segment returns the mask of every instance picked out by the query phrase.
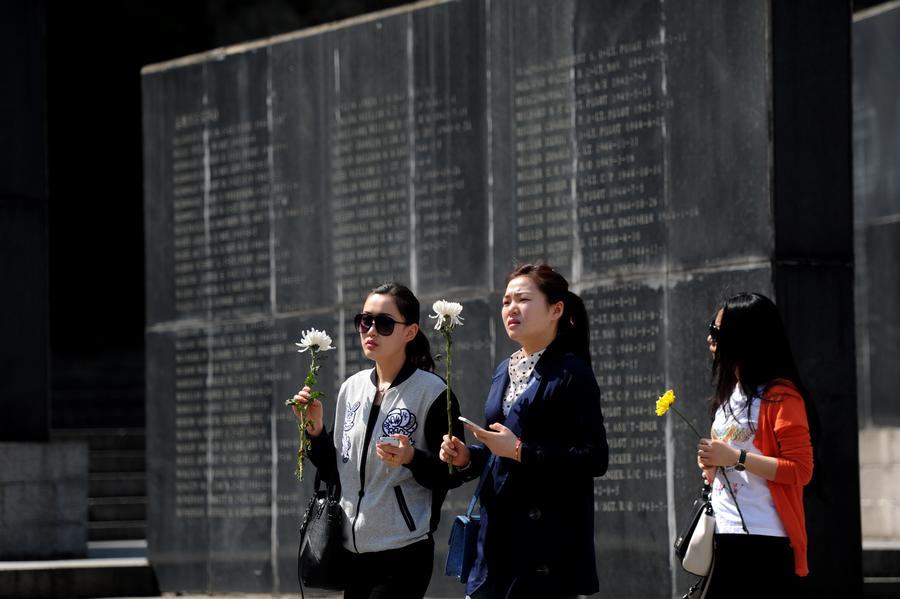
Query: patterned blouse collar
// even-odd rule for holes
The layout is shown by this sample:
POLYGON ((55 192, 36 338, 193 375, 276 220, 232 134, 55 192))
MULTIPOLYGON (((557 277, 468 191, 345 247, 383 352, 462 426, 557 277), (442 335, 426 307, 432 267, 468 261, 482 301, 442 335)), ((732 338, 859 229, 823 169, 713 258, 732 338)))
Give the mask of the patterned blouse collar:
POLYGON ((509 380, 502 405, 503 416, 507 416, 512 406, 525 389, 532 375, 534 368, 547 348, 542 348, 544 349, 527 356, 522 348, 510 356, 508 368, 509 380))
POLYGON ((524 349, 520 349, 511 355, 508 367, 508 372, 510 377, 510 381, 514 384, 521 384, 527 382, 531 375, 535 366, 547 349, 546 347, 536 352, 526 356, 524 349))

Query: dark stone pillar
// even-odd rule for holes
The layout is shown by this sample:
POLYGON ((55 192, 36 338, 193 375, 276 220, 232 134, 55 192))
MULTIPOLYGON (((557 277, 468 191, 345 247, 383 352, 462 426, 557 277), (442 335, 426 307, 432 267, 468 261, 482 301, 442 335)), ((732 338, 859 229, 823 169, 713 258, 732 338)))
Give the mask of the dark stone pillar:
POLYGON ((81 443, 49 443, 48 308, 48 225, 47 144, 45 97, 45 2, 5 2, 0 9, 0 79, 3 83, 0 111, 0 222, 0 278, 3 282, 0 304, 0 402, 0 457, 0 559, 38 559, 83 557, 86 549, 87 475, 87 447, 81 443))
POLYGON ((818 409, 822 430, 818 445, 817 480, 821 483, 808 490, 806 503, 810 575, 804 582, 806 596, 861 596, 861 548, 859 505, 859 472, 853 303, 853 227, 851 133, 850 4, 809 2, 772 2, 773 106, 774 285, 777 301, 787 325, 800 371, 818 409))
POLYGON ((29 2, 4 2, 0 11, 0 79, 5 90, 0 97, 0 186, 0 275, 3 281, 3 290, 0 294, 0 329, 3 341, 0 345, 0 409, 7 417, 0 419, 0 441, 44 441, 48 439, 49 407, 48 357, 47 148, 45 97, 45 5, 43 1, 29 2))

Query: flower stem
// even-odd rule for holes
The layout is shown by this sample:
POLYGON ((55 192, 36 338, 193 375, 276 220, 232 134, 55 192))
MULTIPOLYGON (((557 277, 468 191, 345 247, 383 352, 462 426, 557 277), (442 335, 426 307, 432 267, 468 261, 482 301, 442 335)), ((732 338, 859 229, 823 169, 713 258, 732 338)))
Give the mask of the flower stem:
MULTIPOLYGON (((307 426, 309 422, 307 416, 308 402, 307 404, 297 405, 300 416, 298 423, 298 429, 300 440, 299 444, 297 466, 295 472, 296 477, 302 481, 304 474, 304 464, 306 449, 308 444, 307 433, 307 426)), ((317 383, 318 361, 317 362, 318 351, 317 347, 310 347, 311 360, 310 369, 305 381, 307 386, 311 387, 317 383)))
POLYGON ((295 476, 302 481, 304 473, 304 455, 305 429, 306 411, 305 406, 299 408, 301 415, 301 419, 297 422, 298 430, 300 437, 300 442, 298 450, 298 457, 297 466, 295 470, 295 476))
POLYGON ((690 428, 695 434, 698 438, 698 439, 703 437, 697 430, 691 422, 674 406, 670 406, 669 410, 670 409, 674 411, 690 428))
MULTIPOLYGON (((448 431, 448 435, 452 436, 453 432, 452 427, 453 423, 452 418, 451 387, 451 334, 449 330, 444 329, 446 356, 446 373, 447 393, 446 397, 447 403, 448 431)), ((448 472, 453 475, 454 468, 451 460, 448 464, 448 472)))
MULTIPOLYGON (((742 525, 744 532, 748 533, 740 507, 725 471, 724 467, 717 467, 717 471, 721 473, 725 481, 725 486, 733 500, 736 508, 741 519, 742 525)), ((672 404, 669 409, 673 410, 690 428, 699 439, 703 437, 702 436, 688 419, 672 404)))

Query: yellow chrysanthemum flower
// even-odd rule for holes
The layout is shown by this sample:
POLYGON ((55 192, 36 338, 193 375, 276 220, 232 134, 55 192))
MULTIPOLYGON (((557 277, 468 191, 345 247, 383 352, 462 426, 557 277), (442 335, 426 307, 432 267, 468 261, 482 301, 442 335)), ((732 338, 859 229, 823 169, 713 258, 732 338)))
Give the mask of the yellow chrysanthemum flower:
POLYGON ((665 415, 671 405, 675 402, 676 398, 674 391, 675 390, 669 389, 656 401, 656 415, 661 416, 665 415))
POLYGON ((699 439, 701 435, 689 420, 676 408, 674 406, 676 399, 675 393, 673 389, 668 389, 663 395, 659 397, 656 403, 656 416, 664 416, 670 409, 678 415, 690 428, 699 439))

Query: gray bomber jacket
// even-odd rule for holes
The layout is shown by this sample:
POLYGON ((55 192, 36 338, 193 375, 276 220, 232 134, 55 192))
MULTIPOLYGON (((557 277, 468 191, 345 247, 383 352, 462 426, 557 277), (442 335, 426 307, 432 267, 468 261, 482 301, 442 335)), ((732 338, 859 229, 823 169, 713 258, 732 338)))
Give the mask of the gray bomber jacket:
MULTIPOLYGON (((345 514, 344 546, 350 551, 363 553, 397 549, 427 538, 439 519, 440 506, 449 487, 460 484, 449 476, 447 465, 439 461, 437 453, 446 425, 446 383, 437 375, 406 365, 384 396, 380 406, 374 406, 373 401, 377 390, 375 368, 361 371, 347 379, 340 388, 336 405, 334 432, 312 439, 311 459, 326 481, 337 474, 341 484, 341 505, 345 514), (415 450, 414 460, 403 468, 389 468, 376 456, 375 445, 379 437, 396 433, 408 435, 415 450), (368 434, 371 416, 375 419, 368 434)), ((456 398, 452 397, 454 434, 463 439, 463 429, 456 419, 459 410, 456 398)))

